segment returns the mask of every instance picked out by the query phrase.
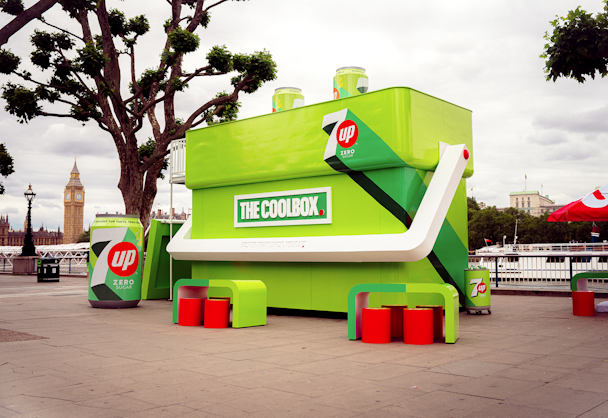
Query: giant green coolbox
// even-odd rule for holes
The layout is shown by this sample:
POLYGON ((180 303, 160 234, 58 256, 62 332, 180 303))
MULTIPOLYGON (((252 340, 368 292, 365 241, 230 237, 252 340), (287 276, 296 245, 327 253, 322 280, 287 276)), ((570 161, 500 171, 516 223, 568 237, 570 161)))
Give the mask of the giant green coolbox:
MULTIPOLYGON (((270 238, 345 235, 390 234, 405 232, 414 218, 440 159, 442 144, 464 144, 473 152, 471 114, 468 110, 409 88, 397 87, 187 132, 186 186, 193 191, 193 219, 192 238, 270 238), (235 197, 280 194, 297 196, 298 201, 306 199, 306 211, 318 202, 310 196, 304 197, 302 190, 330 190, 331 216, 328 222, 254 223, 237 226, 235 197), (328 142, 329 134, 337 123, 342 134, 333 150, 328 142)), ((233 279, 262 280, 268 288, 268 307, 346 312, 348 292, 352 286, 362 283, 450 283, 464 291, 463 271, 468 266, 467 212, 465 178, 473 175, 473 158, 470 159, 432 251, 424 260, 406 263, 385 262, 371 263, 310 262, 306 263, 192 261, 192 277, 196 279, 233 279)), ((370 306, 395 303, 414 304, 437 304, 441 302, 437 295, 371 294, 370 306)), ((271 202, 265 204, 263 196, 256 205, 264 205, 268 215, 271 202)), ((322 218, 323 210, 316 207, 316 218, 322 218)))

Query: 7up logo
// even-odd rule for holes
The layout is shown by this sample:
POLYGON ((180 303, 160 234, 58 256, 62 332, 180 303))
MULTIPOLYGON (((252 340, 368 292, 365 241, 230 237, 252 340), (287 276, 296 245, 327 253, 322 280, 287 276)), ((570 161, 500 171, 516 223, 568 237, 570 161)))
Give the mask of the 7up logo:
POLYGON ((349 148, 353 146, 356 142, 358 138, 359 132, 357 124, 351 120, 344 120, 339 126, 337 132, 338 144, 343 148, 349 148))
POLYGON ((119 276, 124 277, 134 274, 138 267, 138 252, 136 246, 130 242, 120 242, 112 247, 109 252, 107 260, 110 270, 115 274, 119 276))
POLYGON ((473 288, 472 288, 470 297, 477 297, 480 293, 484 295, 487 289, 487 285, 484 283, 482 278, 476 278, 470 280, 470 285, 473 285, 473 288))

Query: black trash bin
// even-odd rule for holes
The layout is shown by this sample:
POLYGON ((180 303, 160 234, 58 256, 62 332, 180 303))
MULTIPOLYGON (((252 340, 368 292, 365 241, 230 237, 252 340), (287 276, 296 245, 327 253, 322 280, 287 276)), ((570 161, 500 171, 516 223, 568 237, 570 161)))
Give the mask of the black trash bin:
POLYGON ((38 259, 37 270, 37 281, 40 282, 59 282, 60 273, 59 270, 59 259, 55 258, 47 257, 38 259))

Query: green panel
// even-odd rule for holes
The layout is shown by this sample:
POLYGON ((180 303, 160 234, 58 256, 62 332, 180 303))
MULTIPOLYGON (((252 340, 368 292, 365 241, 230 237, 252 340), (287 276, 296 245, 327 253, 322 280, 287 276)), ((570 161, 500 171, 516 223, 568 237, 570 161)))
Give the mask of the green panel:
MULTIPOLYGON (((412 207, 418 207, 426 188, 423 183, 419 171, 411 168, 392 168, 391 169, 377 170, 371 171, 364 173, 375 183, 382 186, 383 190, 392 198, 409 212, 412 207), (424 190, 421 192, 421 186, 424 190)), ((412 219, 416 212, 410 214, 412 219)))
MULTIPOLYGON (((323 160, 328 137, 322 128, 323 116, 346 108, 386 143, 406 165, 426 170, 433 170, 439 162, 439 141, 451 144, 465 143, 473 154, 471 113, 467 110, 408 88, 396 87, 335 101, 325 102, 296 109, 190 131, 187 135, 186 185, 191 189, 328 175, 332 175, 332 169, 323 160)), ((473 158, 470 158, 464 177, 470 177, 473 172, 473 158)))
POLYGON ((268 291, 268 307, 286 308, 307 310, 314 309, 312 304, 311 285, 311 263, 253 263, 253 279, 262 281, 266 284, 268 291))
POLYGON ((462 179, 456 192, 448 212, 446 218, 452 227, 466 249, 468 249, 468 216, 466 198, 467 200, 466 191, 466 180, 462 179))
MULTIPOLYGON (((250 280, 262 280, 268 289, 268 307, 340 312, 347 312, 347 294, 354 285, 365 283, 444 283, 427 260, 422 260, 414 263, 284 263, 214 262, 193 262, 193 279, 250 280)), ((428 304, 443 304, 441 295, 431 294, 396 295, 381 293, 370 294, 370 307, 378 307, 384 304, 398 303, 415 305, 428 304)), ((210 296, 232 296, 225 291, 220 292, 216 289, 210 289, 210 296)))
MULTIPOLYGON (((311 310, 311 263, 260 263, 238 262, 193 262, 192 274, 194 279, 244 280, 261 280, 267 286, 268 306, 270 307, 311 310)), ((210 296, 230 296, 230 294, 211 289, 210 296)))
MULTIPOLYGON (((348 293, 352 287, 360 283, 380 283, 383 270, 391 267, 378 263, 363 263, 359 264, 351 263, 312 263, 312 299, 313 297, 312 309, 320 311, 329 311, 346 312, 348 307, 348 293)), ((380 295, 375 294, 370 296, 370 301, 379 302, 380 295)))
MULTIPOLYGON (((193 209, 198 215, 193 218, 193 238, 243 238, 309 236, 344 235, 389 233, 405 232, 405 227, 391 214, 345 174, 336 174, 329 176, 271 182, 197 190, 193 191, 193 209), (332 186, 333 223, 326 225, 305 225, 234 228, 234 196, 237 195, 323 187, 332 186)), ((405 181, 400 178, 407 171, 403 169, 388 169, 385 177, 403 185, 405 181)))
MULTIPOLYGON (((170 295, 169 280, 170 276, 169 259, 169 255, 166 250, 166 246, 169 242, 170 225, 153 219, 151 223, 146 254, 146 259, 142 281, 142 299, 146 300, 159 299, 169 299, 170 295)), ((173 278, 174 282, 183 278, 190 278, 192 262, 185 260, 173 260, 173 278)), ((173 224, 173 235, 177 232, 182 224, 173 224)))

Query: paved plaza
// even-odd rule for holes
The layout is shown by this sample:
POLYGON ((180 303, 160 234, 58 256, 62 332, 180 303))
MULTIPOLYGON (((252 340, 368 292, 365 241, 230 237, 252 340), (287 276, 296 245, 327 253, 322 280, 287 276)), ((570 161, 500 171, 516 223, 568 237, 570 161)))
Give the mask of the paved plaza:
POLYGON ((460 315, 460 339, 453 346, 438 342, 425 346, 409 346, 395 338, 391 344, 374 345, 348 340, 346 319, 268 315, 268 326, 242 329, 207 329, 203 327, 181 327, 171 323, 171 301, 142 301, 138 308, 121 310, 92 309, 87 300, 87 278, 62 277, 60 283, 37 283, 35 277, 0 276, 0 417, 252 417, 536 417, 608 417, 608 313, 590 317, 574 317, 568 297, 492 295, 492 315, 460 315))

